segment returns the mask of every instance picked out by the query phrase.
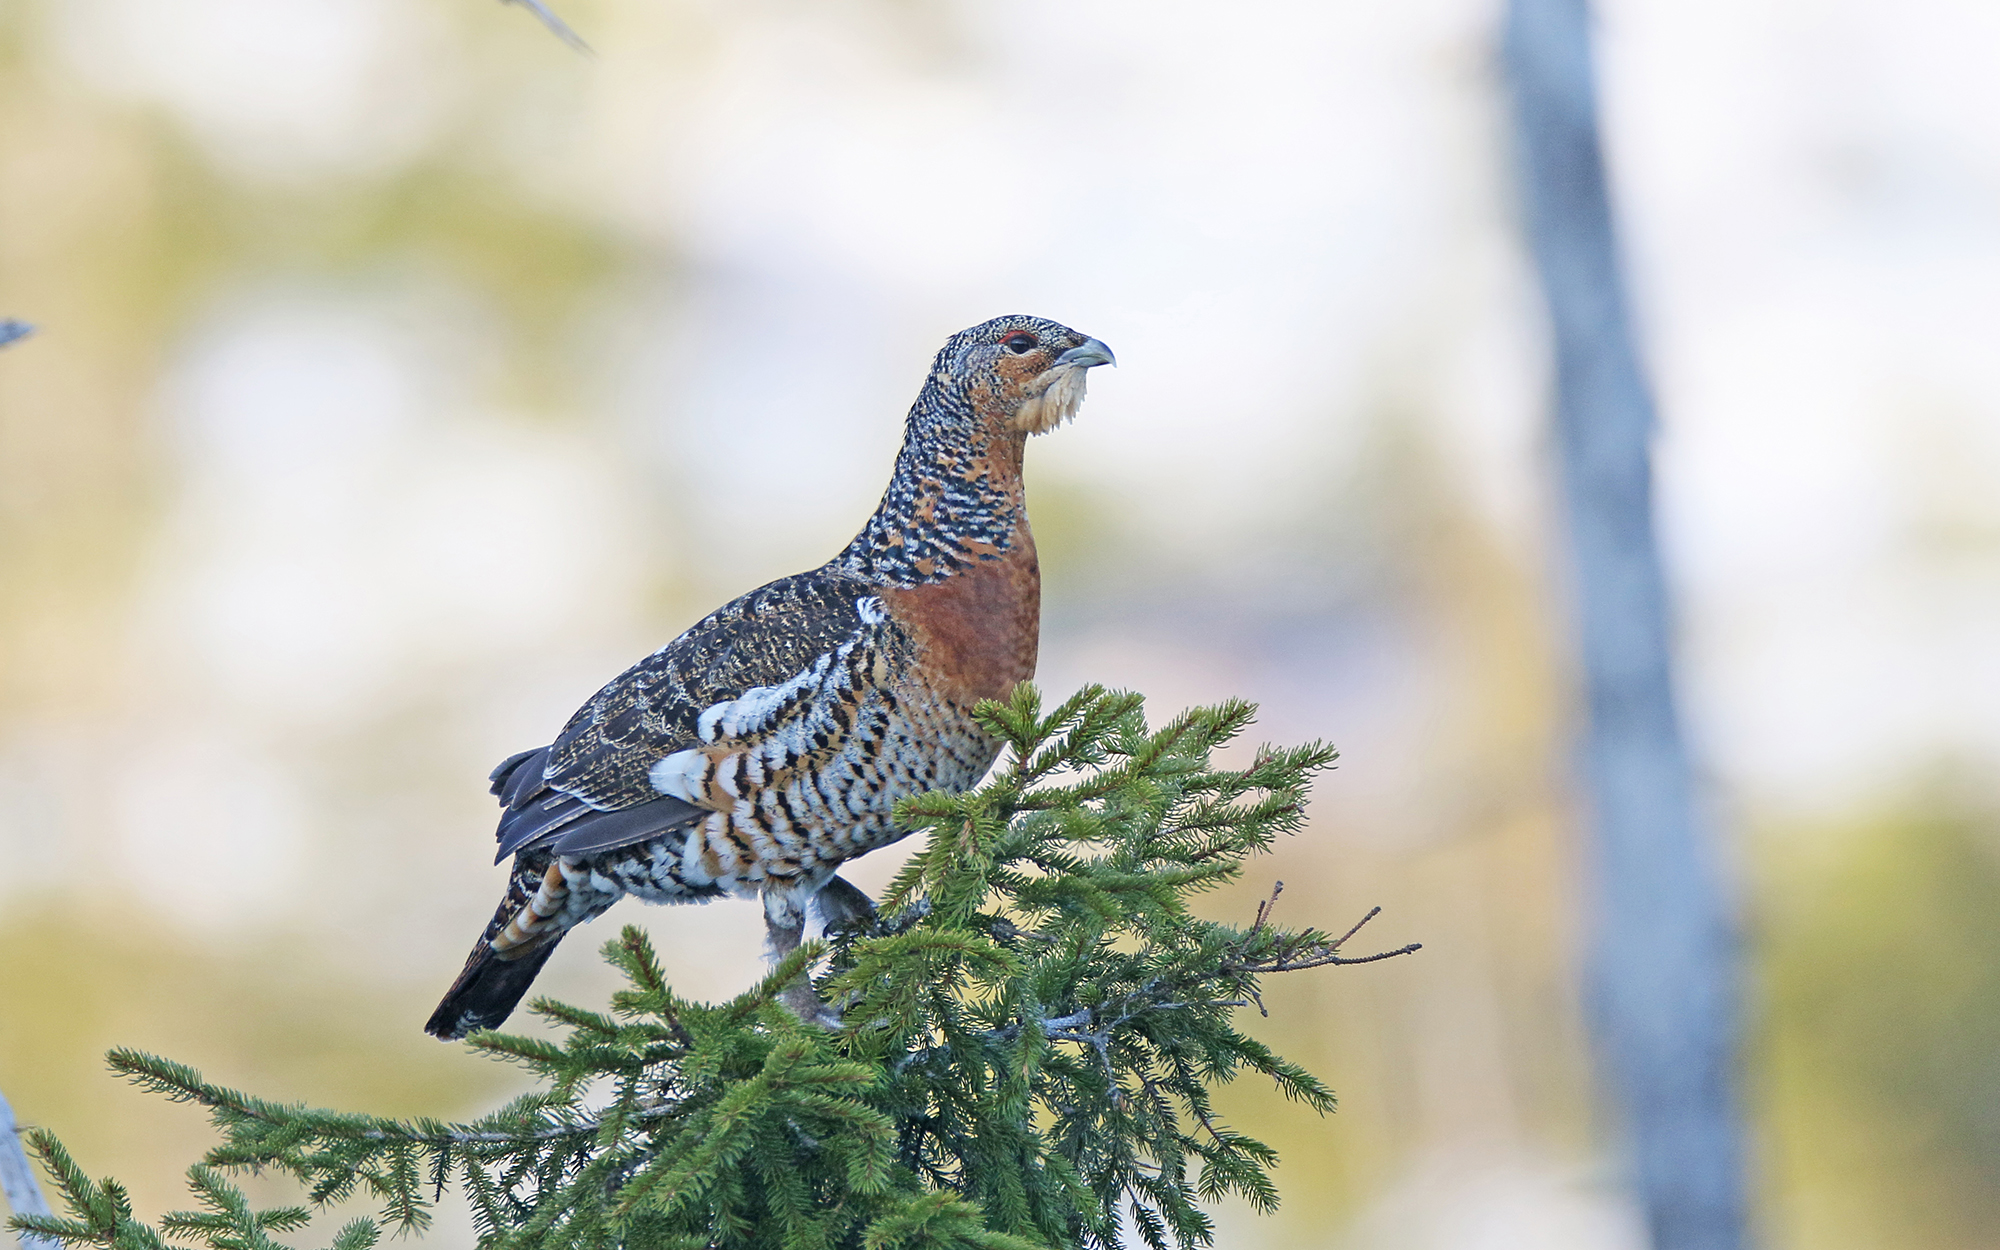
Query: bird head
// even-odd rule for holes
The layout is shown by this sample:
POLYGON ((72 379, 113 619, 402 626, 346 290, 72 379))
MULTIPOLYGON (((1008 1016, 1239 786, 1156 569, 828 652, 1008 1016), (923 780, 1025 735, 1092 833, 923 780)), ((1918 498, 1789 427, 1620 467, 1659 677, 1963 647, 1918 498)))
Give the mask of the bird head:
POLYGON ((933 380, 949 390, 960 390, 969 398, 975 411, 1002 429, 1025 436, 1047 432, 1074 415, 1084 399, 1087 370, 1097 365, 1116 362, 1111 350, 1101 342, 1052 320, 1019 315, 995 318, 954 335, 939 354, 933 368, 933 380))

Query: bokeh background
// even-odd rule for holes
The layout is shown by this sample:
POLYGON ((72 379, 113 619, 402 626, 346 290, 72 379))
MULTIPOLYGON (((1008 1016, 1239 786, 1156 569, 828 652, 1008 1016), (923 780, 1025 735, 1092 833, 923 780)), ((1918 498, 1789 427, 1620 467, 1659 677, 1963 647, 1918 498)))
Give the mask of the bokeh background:
MULTIPOLYGON (((179 1173, 209 1139, 201 1115, 117 1085, 98 1058, 113 1043, 152 1048, 257 1092, 383 1112, 467 1115, 512 1095, 517 1075, 417 1032, 498 894, 485 770, 548 735, 602 681, 728 596, 831 555, 873 506, 925 363, 947 333, 1004 311, 1056 316, 1117 348, 1079 422, 1032 448, 1030 494, 1048 578, 1043 684, 1126 684, 1165 711, 1237 694, 1259 700, 1269 739, 1331 738, 1345 750, 1300 835, 1213 909, 1237 917, 1278 877, 1290 921, 1339 924, 1380 902, 1379 943, 1424 942, 1419 957, 1280 981, 1260 1031, 1343 1093, 1327 1121, 1246 1085, 1228 1095, 1232 1118, 1283 1148, 1281 1214, 1222 1211, 1224 1245, 1369 1250, 1635 1250, 1612 1114, 1595 1095, 1574 991, 1577 839, 1566 742, 1575 714, 1542 434, 1546 343, 1513 212, 1491 0, 1242 0, 1227 6, 1111 0, 560 0, 597 56, 575 55, 521 9, 465 0, 10 0, 0 4, 0 312, 42 327, 0 360, 0 1090, 153 1212, 183 1204, 179 1173)), ((1609 147, 1646 348, 1663 407, 1662 500, 1691 728, 1740 891, 1756 995, 1746 1056, 1762 1235, 1782 1250, 2000 1246, 2000 103, 2000 9, 1985 0, 1605 0, 1598 22, 1609 147)), ((724 997, 756 975, 761 925, 750 903, 674 912, 628 904, 557 958, 543 987, 589 1003, 611 987, 589 948, 625 921, 649 926, 687 992, 724 997)), ((465 1244, 464 1217, 447 1208, 430 1241, 465 1244)), ((885 851, 855 875, 877 886, 895 866, 885 851)))

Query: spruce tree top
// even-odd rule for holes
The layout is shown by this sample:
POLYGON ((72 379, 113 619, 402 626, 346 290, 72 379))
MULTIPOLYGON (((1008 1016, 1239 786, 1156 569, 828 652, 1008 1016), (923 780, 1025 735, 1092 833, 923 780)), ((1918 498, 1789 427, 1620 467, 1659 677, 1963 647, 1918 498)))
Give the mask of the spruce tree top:
POLYGON ((1009 745, 1008 764, 974 792, 924 795, 901 806, 898 817, 931 836, 893 883, 874 926, 803 946, 747 994, 715 1006, 674 995, 643 932, 630 927, 604 950, 630 981, 604 1014, 541 999, 534 1009, 568 1030, 560 1044, 495 1032, 474 1034, 471 1046, 533 1071, 542 1088, 471 1124, 395 1120, 272 1103, 208 1083, 190 1068, 135 1051, 112 1051, 111 1066, 151 1091, 208 1106, 224 1140, 188 1173, 202 1209, 142 1223, 115 1182, 91 1182, 49 1132, 32 1135, 72 1214, 14 1221, 74 1246, 282 1250, 272 1236, 306 1224, 306 1207, 253 1212, 226 1172, 270 1168, 298 1178, 315 1205, 366 1193, 382 1210, 339 1231, 335 1250, 361 1250, 385 1228, 420 1231, 445 1188, 462 1187, 479 1221, 481 1250, 588 1247, 778 1250, 1109 1250, 1125 1234, 1159 1250, 1210 1245, 1213 1227, 1200 1202, 1235 1192, 1261 1211, 1276 1206, 1272 1149, 1215 1119, 1209 1089, 1250 1070, 1321 1113, 1334 1109, 1331 1090, 1235 1027, 1268 973, 1379 960, 1417 947, 1350 959, 1339 936, 1272 927, 1267 902, 1246 929, 1194 917, 1189 899, 1241 875, 1246 859, 1300 826, 1309 782, 1336 757, 1324 744, 1258 751, 1247 769, 1217 768, 1210 755, 1249 725, 1254 708, 1240 701, 1188 712, 1154 731, 1135 696, 1089 687, 1045 715, 1032 685, 980 707, 981 724, 1009 745), (778 990, 808 966, 845 1021, 837 1032, 803 1024, 775 1002, 778 990))

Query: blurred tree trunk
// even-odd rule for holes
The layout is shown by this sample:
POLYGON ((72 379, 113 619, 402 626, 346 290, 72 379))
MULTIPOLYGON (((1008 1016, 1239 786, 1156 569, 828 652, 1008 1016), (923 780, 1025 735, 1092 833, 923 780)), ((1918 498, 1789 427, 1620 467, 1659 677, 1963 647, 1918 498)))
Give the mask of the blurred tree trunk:
MULTIPOLYGON (((11 1108, 4 1096, 0 1094, 0 1189, 13 1215, 23 1216, 52 1214, 36 1179, 33 1168, 22 1147, 17 1126, 11 1108)), ((18 1234, 20 1250, 59 1250, 58 1242, 31 1232, 18 1234)), ((5 1237, 4 1220, 0 1220, 0 1237, 5 1237)))
POLYGON ((1654 1250, 1738 1250, 1745 1245, 1742 1139, 1735 1092, 1739 986, 1735 937, 1710 834, 1695 797, 1672 688, 1669 603, 1654 531, 1650 446, 1655 413, 1632 341, 1598 132, 1586 0, 1508 0, 1504 39, 1527 231, 1550 313, 1555 351, 1555 422, 1588 720, 1580 754, 1591 818, 1589 998, 1598 1059, 1617 1098, 1654 1250))

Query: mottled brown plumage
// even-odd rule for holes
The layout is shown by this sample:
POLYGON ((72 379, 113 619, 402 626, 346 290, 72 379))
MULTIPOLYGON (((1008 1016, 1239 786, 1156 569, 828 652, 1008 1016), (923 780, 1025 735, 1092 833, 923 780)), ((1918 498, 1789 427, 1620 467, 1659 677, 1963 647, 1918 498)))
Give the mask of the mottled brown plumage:
MULTIPOLYGON (((507 759, 491 777, 502 804, 499 857, 515 856, 508 894, 426 1029, 450 1038, 504 1021, 563 935, 629 893, 662 904, 732 895, 761 895, 775 953, 797 946, 809 903, 838 924, 867 914, 867 897, 833 874, 842 862, 896 840, 892 804, 924 789, 967 789, 991 764, 998 746, 969 716, 978 700, 1001 697, 1035 670, 1041 581, 1020 478, 1025 438, 1060 425, 1081 403, 1087 369, 1112 359, 1101 343, 1051 321, 1007 316, 960 333, 946 343, 909 414, 904 442, 880 506, 845 550, 820 568, 770 583, 726 605, 606 686, 574 716, 552 745, 507 759)), ((803 1016, 825 1018, 824 1009, 804 986, 787 1000, 803 1016)))

